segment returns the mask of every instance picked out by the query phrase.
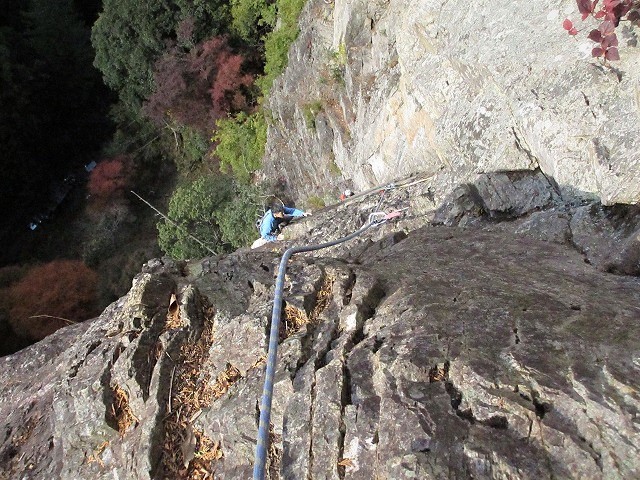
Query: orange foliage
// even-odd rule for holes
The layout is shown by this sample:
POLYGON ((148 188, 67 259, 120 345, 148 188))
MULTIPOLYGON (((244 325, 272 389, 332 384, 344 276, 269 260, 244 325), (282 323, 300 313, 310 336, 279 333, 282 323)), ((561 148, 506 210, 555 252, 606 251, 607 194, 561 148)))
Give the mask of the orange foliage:
POLYGON ((23 278, 9 289, 10 307, 10 323, 17 334, 35 340, 39 340, 72 322, 78 322, 91 317, 97 313, 95 306, 98 278, 96 273, 79 260, 57 260, 30 269, 23 278))
POLYGON ((122 197, 128 185, 130 176, 130 161, 128 156, 124 155, 119 155, 110 159, 106 159, 99 162, 90 175, 88 186, 89 193, 91 194, 93 201, 104 202, 122 197))

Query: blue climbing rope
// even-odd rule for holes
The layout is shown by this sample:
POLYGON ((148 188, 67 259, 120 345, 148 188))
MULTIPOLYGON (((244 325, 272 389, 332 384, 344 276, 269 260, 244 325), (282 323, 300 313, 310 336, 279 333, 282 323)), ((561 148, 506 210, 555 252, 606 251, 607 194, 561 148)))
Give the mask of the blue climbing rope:
POLYGON ((278 274, 276 281, 269 342, 265 379, 261 403, 258 436, 254 463, 253 480, 264 480, 269 443, 269 430, 273 390, 273 385, 276 366, 282 303, 282 297, 287 263, 293 254, 317 250, 337 245, 357 237, 373 226, 383 224, 391 214, 387 215, 383 212, 374 212, 369 215, 368 222, 358 230, 342 238, 321 244, 305 246, 294 246, 285 251, 280 262, 278 274))

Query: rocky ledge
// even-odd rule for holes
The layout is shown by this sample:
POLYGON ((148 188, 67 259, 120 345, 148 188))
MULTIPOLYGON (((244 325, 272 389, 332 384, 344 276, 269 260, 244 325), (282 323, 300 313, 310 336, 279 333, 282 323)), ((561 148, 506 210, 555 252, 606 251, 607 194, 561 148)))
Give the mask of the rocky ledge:
MULTIPOLYGON (((284 318, 273 406, 269 478, 297 479, 446 478, 637 478, 640 474, 640 277, 608 274, 616 257, 621 265, 634 266, 633 245, 637 217, 595 205, 563 205, 543 175, 511 172, 485 177, 473 185, 461 186, 440 209, 430 208, 429 182, 416 180, 381 193, 360 197, 312 216, 288 231, 300 241, 335 238, 361 222, 370 209, 409 206, 402 219, 371 230, 355 242, 322 252, 293 257, 286 277, 284 318), (588 225, 594 230, 590 244, 579 242, 588 225), (618 247, 599 255, 605 244, 618 247)), ((270 246, 181 264, 165 259, 148 262, 128 293, 95 320, 66 328, 15 355, 0 359, 0 419, 0 479, 251 478, 274 279, 282 246, 270 246)))

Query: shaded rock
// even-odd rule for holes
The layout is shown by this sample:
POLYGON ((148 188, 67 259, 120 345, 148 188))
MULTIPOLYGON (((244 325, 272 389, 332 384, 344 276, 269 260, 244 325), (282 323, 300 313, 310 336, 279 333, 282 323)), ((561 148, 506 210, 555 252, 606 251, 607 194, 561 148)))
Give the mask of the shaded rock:
POLYGON ((578 248, 582 249, 588 259, 600 268, 615 273, 634 275, 640 275, 640 208, 631 206, 620 205, 612 207, 604 207, 595 204, 579 208, 573 213, 571 221, 572 240, 578 248))
MULTIPOLYGON (((495 478, 631 478, 640 474, 638 377, 640 280, 597 271, 574 247, 500 231, 427 225, 401 234, 398 228, 416 220, 407 218, 367 233, 353 249, 331 249, 331 256, 307 255, 295 256, 287 273, 285 300, 307 320, 281 340, 273 408, 269 478, 495 478)), ((0 399, 2 478, 179 478, 201 468, 221 478, 247 478, 251 475, 277 252, 262 249, 192 262, 176 270, 169 261, 151 262, 137 278, 131 291, 94 321, 65 328, 21 353, 0 359, 0 380, 6 386, 0 399), (172 292, 178 296, 179 314, 167 312, 172 292), (192 438, 192 453, 183 447, 192 438)), ((338 231, 357 221, 356 202, 342 206, 334 226, 338 231)), ((299 231, 320 229, 335 212, 330 210, 299 224, 299 231)), ((387 197, 393 203, 407 193, 400 188, 387 197)))

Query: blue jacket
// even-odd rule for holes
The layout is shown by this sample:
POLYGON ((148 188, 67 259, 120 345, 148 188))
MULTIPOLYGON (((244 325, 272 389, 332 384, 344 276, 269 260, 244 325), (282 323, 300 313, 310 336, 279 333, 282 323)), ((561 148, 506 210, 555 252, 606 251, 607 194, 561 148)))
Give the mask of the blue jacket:
MULTIPOLYGON (((286 217, 281 219, 274 217, 270 209, 265 214, 262 219, 260 230, 261 237, 269 241, 276 241, 277 237, 275 234, 280 223, 287 220, 286 217)), ((300 217, 304 215, 303 211, 294 208, 284 207, 284 214, 291 217, 300 217)))

